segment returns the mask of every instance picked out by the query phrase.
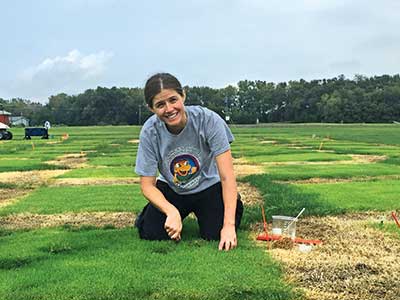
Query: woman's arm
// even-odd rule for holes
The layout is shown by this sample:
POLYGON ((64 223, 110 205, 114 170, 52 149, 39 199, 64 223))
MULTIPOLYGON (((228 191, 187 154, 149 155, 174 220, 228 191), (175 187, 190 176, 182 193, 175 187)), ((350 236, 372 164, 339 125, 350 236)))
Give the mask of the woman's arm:
POLYGON ((235 217, 237 201, 237 189, 236 180, 233 169, 233 161, 230 149, 229 150, 221 154, 216 157, 216 161, 221 181, 222 189, 222 193, 224 205, 224 221, 220 236, 219 250, 231 250, 237 246, 237 241, 235 225, 235 217))
POLYGON ((156 186, 156 178, 152 176, 141 176, 140 179, 140 184, 143 195, 156 207, 167 216, 167 218, 164 227, 168 234, 171 239, 178 241, 181 239, 182 223, 181 217, 179 212, 175 206, 170 203, 156 186))

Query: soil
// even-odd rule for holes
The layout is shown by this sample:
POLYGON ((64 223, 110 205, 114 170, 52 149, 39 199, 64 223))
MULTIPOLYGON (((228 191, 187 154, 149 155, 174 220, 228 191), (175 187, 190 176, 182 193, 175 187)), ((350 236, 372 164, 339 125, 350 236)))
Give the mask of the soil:
POLYGON ((11 230, 20 229, 30 229, 56 226, 69 225, 76 227, 85 226, 89 226, 102 227, 111 225, 116 228, 120 228, 133 226, 135 217, 134 213, 120 212, 115 213, 107 212, 96 212, 90 213, 84 212, 86 213, 71 213, 47 215, 33 214, 26 213, 22 214, 16 214, 0 218, 0 227, 11 230))
POLYGON ((282 239, 271 242, 272 246, 272 248, 281 249, 290 249, 294 248, 294 244, 295 245, 292 239, 290 238, 282 238, 282 239))
POLYGON ((292 249, 285 247, 280 247, 276 243, 271 247, 268 242, 257 242, 262 246, 267 247, 270 254, 281 262, 289 282, 293 282, 305 292, 306 298, 311 300, 352 299, 362 300, 377 299, 396 300, 400 298, 400 282, 399 278, 400 270, 399 258, 400 248, 399 238, 374 228, 372 224, 377 225, 388 222, 394 222, 390 218, 390 212, 384 213, 369 212, 362 214, 349 214, 333 217, 315 217, 301 218, 297 226, 297 236, 304 238, 322 240, 323 244, 319 246, 314 246, 310 252, 301 252, 296 244, 292 249))

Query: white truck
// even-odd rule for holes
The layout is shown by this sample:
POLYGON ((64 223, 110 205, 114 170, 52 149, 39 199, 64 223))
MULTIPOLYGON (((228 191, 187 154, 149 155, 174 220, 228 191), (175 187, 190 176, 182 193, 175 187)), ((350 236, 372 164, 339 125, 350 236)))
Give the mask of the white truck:
POLYGON ((0 122, 0 140, 11 140, 13 136, 11 132, 9 130, 8 132, 9 126, 5 124, 0 122))

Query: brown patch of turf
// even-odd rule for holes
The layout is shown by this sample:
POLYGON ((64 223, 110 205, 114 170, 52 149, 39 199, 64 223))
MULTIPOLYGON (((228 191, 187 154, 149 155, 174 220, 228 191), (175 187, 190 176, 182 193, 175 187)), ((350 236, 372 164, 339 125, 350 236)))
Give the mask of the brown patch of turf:
POLYGON ((54 160, 45 162, 48 164, 59 166, 67 167, 72 169, 77 168, 83 168, 87 166, 86 162, 87 162, 86 154, 84 153, 76 153, 72 154, 67 154, 59 157, 54 160))
POLYGON ((69 170, 35 170, 33 171, 26 171, 4 172, 0 172, 0 182, 5 183, 14 184, 18 186, 36 186, 48 184, 51 180, 51 178, 61 175, 69 170))
POLYGON ((240 195, 241 195, 241 199, 244 205, 248 206, 259 205, 263 203, 263 199, 261 195, 257 189, 253 186, 248 183, 242 182, 238 182, 237 184, 237 188, 240 195))
POLYGON ((119 185, 132 184, 136 184, 140 182, 140 178, 60 178, 62 179, 57 179, 53 181, 51 185, 54 186, 61 186, 82 185, 119 185))
POLYGON ((372 181, 377 180, 393 180, 400 179, 400 175, 385 175, 381 176, 369 176, 363 177, 341 178, 317 178, 319 177, 300 180, 279 181, 275 181, 273 182, 282 183, 303 184, 314 184, 333 183, 354 182, 372 181))
MULTIPOLYGON (((400 291, 400 285, 398 279, 400 272, 400 265, 397 260, 400 252, 400 244, 398 239, 392 235, 373 228, 370 224, 378 224, 382 222, 391 222, 389 213, 368 212, 370 213, 347 214, 341 216, 300 218, 297 228, 297 236, 312 239, 319 239, 323 241, 322 245, 313 247, 311 251, 307 253, 301 252, 297 246, 292 249, 268 249, 272 256, 282 262, 288 281, 295 282, 305 293, 307 299, 317 300, 346 299, 357 300, 388 299, 392 300, 399 299, 400 291)), ((268 242, 259 242, 261 246, 271 248, 268 242)))
POLYGON ((234 159, 234 174, 238 177, 242 177, 254 174, 263 174, 264 172, 264 168, 263 166, 248 162, 248 161, 243 158, 236 158, 238 159, 234 159))
POLYGON ((82 213, 70 213, 46 215, 25 213, 21 214, 15 214, 0 218, 0 227, 11 230, 20 229, 30 229, 68 225, 75 227, 86 226, 102 227, 107 226, 111 226, 118 228, 133 226, 135 217, 135 213, 119 212, 93 212, 91 213, 86 212, 82 213))
POLYGON ((0 189, 0 208, 10 205, 16 202, 21 197, 25 195, 31 191, 27 189, 10 189, 6 188, 8 189, 0 189))

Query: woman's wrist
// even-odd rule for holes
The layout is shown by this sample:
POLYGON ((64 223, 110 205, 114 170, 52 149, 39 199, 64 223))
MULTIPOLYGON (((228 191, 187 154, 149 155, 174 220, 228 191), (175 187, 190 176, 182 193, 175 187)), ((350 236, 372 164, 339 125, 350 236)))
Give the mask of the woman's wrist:
POLYGON ((180 214, 177 208, 171 204, 167 209, 166 207, 165 213, 167 216, 180 215, 180 214))
POLYGON ((224 221, 223 226, 223 227, 230 226, 235 226, 235 221, 224 221))

